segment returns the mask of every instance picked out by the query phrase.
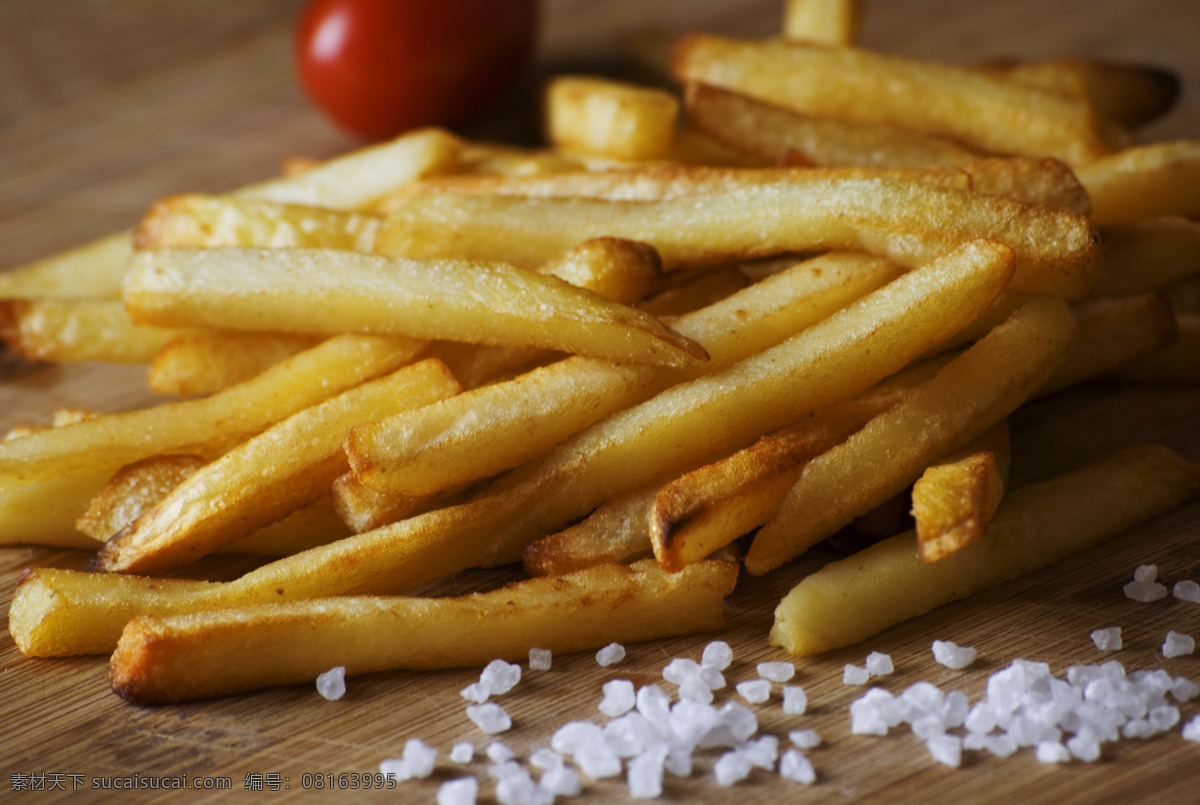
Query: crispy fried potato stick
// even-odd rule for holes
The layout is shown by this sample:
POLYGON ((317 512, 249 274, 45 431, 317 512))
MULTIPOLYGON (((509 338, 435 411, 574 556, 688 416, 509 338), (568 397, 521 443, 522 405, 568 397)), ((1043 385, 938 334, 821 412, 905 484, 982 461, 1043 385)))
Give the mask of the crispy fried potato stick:
POLYGON ((930 261, 962 243, 981 238, 998 240, 1011 248, 1016 256, 1015 288, 1073 299, 1087 295, 1099 269, 1099 251, 1094 230, 1084 215, 1072 211, 919 182, 875 178, 779 182, 750 186, 734 192, 653 202, 617 202, 589 199, 551 199, 441 194, 415 199, 387 218, 376 245, 382 253, 420 258, 501 259, 520 265, 534 265, 584 239, 604 234, 646 242, 658 249, 666 270, 800 251, 846 249, 881 255, 909 267, 930 261), (556 227, 545 227, 546 220, 556 220, 556 227))
POLYGON ((87 508, 76 520, 76 528, 99 543, 108 540, 162 500, 175 488, 207 463, 204 458, 196 455, 171 454, 153 456, 133 462, 117 471, 90 501, 87 508))
POLYGON ((1076 173, 1092 199, 1092 220, 1099 225, 1118 223, 1171 215, 1194 217, 1200 215, 1200 140, 1178 140, 1134 146, 1077 167, 1076 173))
MULTIPOLYGON (((389 142, 361 149, 327 161, 302 173, 248 186, 236 191, 236 195, 276 202, 343 209, 364 207, 398 186, 425 175, 450 168, 455 162, 462 144, 455 135, 440 129, 431 128, 408 132, 389 142)), ((119 298, 126 265, 132 251, 132 236, 129 231, 108 236, 11 271, 0 272, 0 298, 119 298)))
POLYGON ((522 567, 530 576, 557 576, 605 563, 624 563, 649 556, 651 548, 648 515, 658 487, 653 485, 604 502, 579 523, 531 543, 522 555, 522 567))
MULTIPOLYGON (((0 444, 0 494, 29 483, 80 473, 109 476, 128 463, 159 453, 195 453, 212 457, 293 413, 412 360, 415 355, 413 342, 407 339, 372 336, 338 336, 296 356, 256 378, 206 398, 168 403, 133 411, 100 416, 0 444)), ((84 509, 82 504, 73 510, 74 517, 84 509)))
POLYGON ((1078 335, 1078 325, 1069 305, 1051 297, 1035 297, 1006 321, 942 369, 937 376, 835 448, 809 462, 772 519, 758 531, 744 561, 747 571, 761 575, 792 559, 854 518, 893 496, 915 480, 930 462, 959 448, 1007 416, 1044 384, 1063 360, 1078 335))
POLYGON ((126 306, 136 322, 188 324, 221 328, 313 333, 366 332, 494 344, 524 344, 609 358, 673 366, 687 365, 706 358, 703 350, 641 311, 611 302, 557 278, 503 264, 452 260, 417 261, 335 250, 316 249, 274 250, 252 249, 177 250, 138 251, 130 262, 123 289, 126 306))
POLYGON ((911 499, 919 557, 924 562, 941 561, 985 536, 990 521, 1001 501, 1008 481, 1011 453, 1007 421, 1003 421, 985 432, 959 452, 929 465, 913 485, 911 499))
POLYGON ((181 333, 178 329, 134 325, 119 300, 0 299, 0 337, 14 354, 33 361, 100 361, 112 363, 148 363, 164 344, 181 333))
POLYGON ((238 383, 252 379, 271 367, 319 343, 321 336, 289 333, 252 333, 204 329, 189 331, 168 340, 154 356, 147 371, 147 382, 150 388, 159 393, 180 396, 192 396, 215 393, 238 383))
POLYGON ((93 559, 91 570, 154 574, 185 565, 328 495, 332 482, 348 469, 341 443, 345 430, 358 423, 428 404, 455 394, 461 389, 443 363, 427 359, 358 386, 297 413, 231 449, 221 457, 190 474, 163 499, 106 542, 93 559))
POLYGON ((549 80, 544 90, 543 109, 546 141, 554 147, 617 160, 634 161, 654 160, 667 156, 676 131, 679 105, 678 97, 664 90, 600 77, 577 75, 558 75, 549 80))
POLYGON ((738 570, 735 563, 712 561, 677 576, 666 576, 651 561, 634 566, 604 565, 565 576, 525 580, 494 591, 451 598, 351 598, 316 600, 168 618, 137 618, 126 627, 110 664, 112 690, 129 701, 146 704, 208 698, 281 684, 309 683, 334 661, 352 674, 398 669, 437 669, 482 665, 495 658, 520 659, 536 646, 561 653, 593 649, 615 641, 626 643, 715 629, 723 623, 723 600, 734 588, 738 570))
POLYGON ((704 346, 711 360, 693 370, 657 371, 647 367, 576 357, 531 370, 508 381, 484 386, 422 410, 355 427, 346 436, 346 450, 357 478, 373 490, 402 495, 425 495, 516 466, 607 415, 644 400, 671 384, 723 369, 734 362, 773 345, 896 277, 899 269, 882 259, 850 254, 836 254, 819 257, 771 277, 728 298, 673 322, 676 331, 704 346))
POLYGON ((354 533, 362 533, 419 513, 430 508, 442 499, 442 495, 409 496, 380 493, 365 486, 348 470, 335 479, 331 487, 332 504, 340 520, 354 533))
POLYGON ((75 520, 86 508, 89 501, 105 484, 111 473, 102 471, 76 473, 35 482, 0 492, 0 545, 32 545, 96 550, 97 541, 77 530, 75 520))
POLYGON ((813 115, 831 116, 861 123, 882 123, 955 139, 986 152, 1058 157, 1071 164, 1082 164, 1109 153, 1126 139, 1120 131, 1096 115, 1087 101, 1023 82, 991 76, 968 68, 902 58, 855 48, 830 46, 782 39, 754 41, 694 33, 680 40, 672 54, 672 72, 679 81, 714 85, 813 115))
POLYGON ((847 46, 856 44, 862 19, 862 0, 787 0, 784 7, 782 32, 785 38, 847 46))
POLYGON ((1187 277, 1200 276, 1200 222, 1180 217, 1169 216, 1101 227, 1103 267, 1092 294, 1096 296, 1130 295, 1164 290, 1174 283, 1187 277))
POLYGON ((898 535, 807 576, 782 600, 776 610, 769 642, 799 656, 806 656, 857 643, 893 625, 1066 558, 1115 537, 1195 497, 1200 490, 1200 470, 1166 448, 1153 445, 1135 445, 1087 467, 1010 492, 999 507, 985 537, 939 562, 921 562, 912 533, 898 535))

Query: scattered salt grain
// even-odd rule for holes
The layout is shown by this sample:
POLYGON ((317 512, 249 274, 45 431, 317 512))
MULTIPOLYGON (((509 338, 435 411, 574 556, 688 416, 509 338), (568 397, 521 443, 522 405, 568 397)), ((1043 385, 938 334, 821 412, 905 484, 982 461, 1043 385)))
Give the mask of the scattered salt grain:
POLYGON ((779 764, 779 773, 784 779, 805 784, 812 784, 816 779, 816 774, 811 762, 803 753, 795 749, 788 749, 782 754, 779 764))
POLYGON ((486 685, 492 695, 498 695, 506 693, 518 684, 521 678, 521 666, 514 663, 509 663, 503 660, 498 659, 490 662, 484 669, 480 677, 480 682, 486 685))
POLYGON ((565 761, 561 755, 552 749, 546 747, 542 747, 534 752, 529 759, 529 763, 536 768, 543 770, 547 770, 563 766, 565 761))
POLYGON ((490 697, 492 692, 489 685, 481 681, 477 681, 463 688, 460 692, 461 697, 478 704, 487 701, 490 697))
POLYGON ((1102 651, 1114 651, 1122 648, 1121 627, 1109 627, 1111 628, 1098 629, 1091 632, 1090 636, 1097 648, 1102 651))
POLYGON ((490 771, 496 779, 494 794, 496 801, 502 805, 539 805, 552 802, 553 797, 540 789, 528 771, 516 763, 510 761, 496 766, 490 771))
POLYGON ((749 703, 754 704, 760 704, 767 701, 770 697, 771 689, 771 682, 766 679, 758 679, 744 681, 737 684, 736 689, 738 694, 749 703))
POLYGON ((463 741, 455 744, 452 748, 449 754, 450 760, 455 763, 463 764, 471 762, 474 757, 474 747, 472 743, 468 741, 463 741))
POLYGON ((616 753, 602 738, 601 740, 585 743, 573 755, 575 763, 584 774, 594 779, 617 776, 622 772, 622 766, 621 759, 616 753))
POLYGON ((596 655, 596 660, 599 665, 603 667, 607 667, 613 665, 622 661, 626 655, 626 651, 623 645, 614 642, 599 650, 596 655))
POLYGON ((779 739, 774 735, 767 734, 747 741, 737 749, 748 759, 752 766, 769 771, 773 770, 779 754, 779 739))
POLYGON ((1179 677, 1173 680, 1170 691, 1175 700, 1181 702, 1187 702, 1200 695, 1200 685, 1184 677, 1179 677))
POLYGON ((384 760, 380 765, 380 772, 385 775, 393 777, 401 781, 411 779, 428 777, 432 772, 436 764, 437 754, 437 749, 426 744, 419 739, 413 738, 406 742, 402 757, 384 760))
POLYGON ((1195 603, 1200 603, 1200 584, 1191 580, 1184 580, 1176 583, 1173 588, 1173 596, 1178 599, 1195 603))
POLYGON ((614 718, 622 715, 633 709, 636 703, 636 696, 633 683, 628 680, 617 679, 606 682, 603 686, 603 698, 599 705, 599 710, 606 715, 614 718))
POLYGON ((484 732, 488 734, 493 734, 505 731, 512 727, 512 720, 508 713, 497 704, 491 702, 466 707, 467 716, 473 722, 484 732))
POLYGON ((1140 565, 1134 572, 1133 577, 1135 581, 1142 582, 1155 582, 1157 579, 1157 565, 1140 565))
POLYGON ((1036 749, 1036 756, 1038 761, 1042 763, 1063 763, 1068 762, 1071 758, 1071 752, 1061 742, 1053 741, 1044 741, 1037 744, 1036 749))
POLYGON ((869 680, 870 674, 865 668, 851 664, 845 664, 843 671, 843 684, 850 685, 863 685, 869 680))
POLYGON ((934 759, 941 764, 954 768, 960 767, 962 758, 962 739, 958 736, 947 734, 938 734, 930 737, 926 740, 926 745, 934 759))
POLYGON ((571 767, 564 765, 560 765, 545 770, 539 781, 541 788, 556 796, 577 797, 582 791, 582 780, 577 772, 571 767))
POLYGON ((659 727, 666 727, 669 720, 671 703, 669 694, 662 688, 657 685, 645 685, 638 689, 635 698, 636 702, 635 707, 649 722, 659 727))
POLYGON ((813 729, 802 729, 798 730, 794 730, 788 733, 789 740, 797 747, 801 749, 811 749, 821 744, 821 736, 813 729))
POLYGON ((1088 730, 1084 729, 1077 733, 1066 742, 1066 747, 1075 758, 1085 762, 1092 762, 1099 759, 1101 751, 1099 739, 1088 730))
POLYGON ((935 660, 940 664, 954 670, 960 670, 972 664, 976 658, 976 649, 969 647, 961 647, 950 641, 934 640, 932 646, 932 650, 935 660))
POLYGON ((437 805, 475 805, 478 793, 478 780, 472 776, 445 781, 439 788, 436 797, 437 805))
POLYGON ((552 652, 546 649, 532 648, 529 652, 529 658, 528 662, 530 670, 544 671, 550 670, 552 663, 552 652))
POLYGON ((784 685, 781 690, 782 694, 782 707, 785 714, 792 715, 800 715, 804 714, 807 708, 808 700, 805 690, 799 685, 784 685))
POLYGON ((1182 730, 1182 737, 1187 740, 1200 743, 1200 715, 1196 715, 1189 721, 1185 725, 1182 730))
POLYGON ((316 687, 322 697, 331 701, 340 699, 346 693, 345 676, 345 667, 337 666, 317 676, 316 687))
POLYGON ((497 741, 489 744, 486 748, 485 753, 489 760, 496 764, 504 763, 515 758, 515 752, 502 742, 497 741))
POLYGON ((1135 580, 1124 585, 1123 590, 1126 597, 1139 602, 1148 603, 1163 599, 1169 594, 1165 585, 1152 580, 1138 580, 1135 574, 1135 580))
POLYGON ((747 778, 752 770, 752 765, 745 755, 737 750, 733 749, 722 754, 713 765, 713 773, 718 785, 723 786, 730 786, 747 778))
POLYGON ((630 796, 635 799, 653 799, 659 797, 663 790, 664 764, 668 750, 665 744, 658 744, 633 758, 628 764, 627 773, 627 780, 630 796))
POLYGON ((1195 649, 1195 640, 1189 635, 1169 630, 1162 645, 1162 653, 1164 657, 1173 658, 1192 654, 1195 649))
POLYGON ((733 653, 731 648, 725 641, 712 641, 705 646, 702 654, 701 665, 707 668, 712 668, 718 671, 724 671, 732 663, 733 653))
POLYGON ((583 747, 589 744, 604 741, 603 729, 598 725, 589 721, 571 721, 559 727, 552 736, 551 741, 552 749, 562 755, 573 755, 583 747))
POLYGON ((638 712, 634 711, 625 714, 608 722, 603 729, 605 739, 618 755, 625 758, 632 757, 645 751, 656 743, 660 743, 664 731, 654 725, 638 712))
POLYGON ((679 683, 678 692, 680 699, 694 701, 710 705, 714 699, 713 689, 698 675, 688 677, 679 683))
POLYGON ((789 662, 778 661, 780 662, 765 662, 757 664, 757 671, 760 677, 773 682, 782 683, 786 682, 792 679, 795 673, 795 668, 793 664, 789 662))
POLYGON ((886 654, 878 652, 873 652, 866 657, 866 669, 872 676, 888 675, 894 672, 894 665, 890 656, 886 654))

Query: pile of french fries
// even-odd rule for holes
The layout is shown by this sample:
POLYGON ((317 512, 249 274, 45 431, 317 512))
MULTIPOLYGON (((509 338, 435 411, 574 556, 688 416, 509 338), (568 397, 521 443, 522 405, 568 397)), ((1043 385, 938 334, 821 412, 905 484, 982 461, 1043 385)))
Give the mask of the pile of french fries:
POLYGON ((9 350, 30 360, 146 363, 150 388, 179 400, 120 414, 66 411, 52 423, 15 429, 0 446, 0 541, 92 550, 90 571, 28 570, 14 594, 9 629, 29 657, 110 653, 113 690, 142 704, 199 698, 310 680, 336 663, 350 672, 468 666, 541 648, 564 652, 719 628, 724 597, 853 524, 871 521, 882 542, 804 578, 780 604, 769 640, 798 656, 852 644, 904 619, 1084 550, 1200 493, 1200 469, 1162 446, 1134 445, 1093 466, 1010 492, 1008 415, 1027 402, 1099 376, 1160 383, 1200 381, 1200 141, 1137 143, 1137 127, 1171 109, 1180 88, 1163 68, 1082 59, 952 66, 895 57, 857 46, 857 3, 792 0, 777 38, 751 41, 697 33, 677 41, 668 60, 675 87, 637 86, 594 76, 558 76, 547 85, 543 147, 503 147, 428 128, 322 163, 295 161, 280 179, 219 196, 187 194, 159 200, 134 229, 0 275, 0 330, 9 350), (461 570, 521 563, 528 579, 449 599, 411 593, 461 570), (186 579, 191 563, 221 552, 263 555, 262 565, 229 582, 186 579))

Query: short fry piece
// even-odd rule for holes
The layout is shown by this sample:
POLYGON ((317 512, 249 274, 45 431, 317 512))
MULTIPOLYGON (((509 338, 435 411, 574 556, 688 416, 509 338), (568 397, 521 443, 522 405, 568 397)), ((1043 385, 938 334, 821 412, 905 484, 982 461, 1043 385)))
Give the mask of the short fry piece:
POLYGON ((1193 276, 1200 276, 1200 222, 1184 218, 1169 216, 1101 227, 1103 267, 1092 294, 1098 296, 1116 296, 1162 291, 1177 281, 1193 276))
POLYGON ((605 78, 576 75, 560 75, 551 79, 545 89, 544 110, 546 140, 554 146, 612 159, 630 161, 659 159, 667 154, 675 133, 679 104, 678 98, 666 91, 605 78))
POLYGON ((606 501, 580 522, 565 529, 542 538, 526 547, 522 559, 522 567, 530 576, 557 576, 605 563, 625 563, 646 557, 651 549, 648 516, 657 488, 652 486, 606 501))
POLYGON ((1178 140, 1131 147, 1077 167, 1076 173, 1092 199, 1092 220, 1099 225, 1126 222, 1169 215, 1192 217, 1200 215, 1200 140, 1178 140))
POLYGON ((1200 491, 1200 469, 1166 448, 1154 445, 1135 445, 1087 467, 1008 493, 992 520, 987 536, 938 562, 921 562, 911 533, 899 535, 813 573, 796 585, 777 607, 769 642, 799 656, 806 656, 857 643, 893 625, 1053 563, 1119 535, 1195 497, 1200 491))
POLYGON ((30 300, 0 300, 0 337, 12 352, 29 360, 62 362, 81 361, 99 361, 111 363, 149 363, 164 344, 181 332, 177 329, 134 325, 119 300, 44 299, 30 300))
POLYGON ((856 43, 862 16, 862 0, 787 0, 784 7, 783 34, 786 38, 840 45, 852 45, 856 43))
POLYGON ((211 394, 257 376, 271 367, 317 344, 322 336, 290 333, 253 333, 202 329, 185 332, 168 340, 153 358, 147 371, 147 384, 157 393, 184 396, 211 394))
POLYGON ((652 561, 630 567, 608 564, 569 575, 517 582, 495 591, 454 598, 352 598, 317 600, 167 618, 140 617, 127 625, 111 661, 110 678, 114 692, 130 701, 147 704, 215 697, 275 685, 311 682, 335 658, 352 674, 405 668, 426 669, 480 666, 495 658, 520 659, 536 646, 561 653, 596 648, 614 641, 626 643, 719 628, 723 621, 723 600, 734 588, 738 570, 735 563, 716 561, 700 564, 677 576, 664 575, 652 561))
POLYGON ((96 495, 76 522, 76 528, 98 542, 103 542, 119 532, 166 497, 173 489, 206 464, 201 456, 176 454, 152 456, 132 463, 120 469, 96 495))

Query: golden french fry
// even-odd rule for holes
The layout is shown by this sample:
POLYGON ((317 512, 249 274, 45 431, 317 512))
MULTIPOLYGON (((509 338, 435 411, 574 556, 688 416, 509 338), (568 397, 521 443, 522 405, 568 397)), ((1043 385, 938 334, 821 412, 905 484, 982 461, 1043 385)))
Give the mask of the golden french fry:
POLYGON ((1180 217, 1169 216, 1101 227, 1101 241, 1103 253, 1103 267, 1093 292, 1094 296, 1118 296, 1160 291, 1187 277, 1200 276, 1200 222, 1180 217))
POLYGON ((132 252, 132 237, 130 232, 122 232, 100 238, 66 251, 0 273, 0 299, 119 299, 121 281, 128 260, 132 252))
POLYGON ((495 591, 452 598, 354 598, 317 600, 169 618, 139 618, 127 625, 110 664, 112 690, 127 700, 147 704, 215 697, 273 685, 312 682, 334 656, 349 674, 398 669, 435 669, 482 665, 495 658, 519 659, 536 646, 561 653, 716 629, 723 623, 723 598, 732 591, 737 575, 737 564, 717 561, 696 566, 691 573, 667 577, 651 561, 634 566, 604 565, 566 576, 519 581, 495 591))
POLYGON ((808 164, 821 166, 936 167, 954 167, 980 158, 980 153, 946 138, 925 134, 897 126, 875 123, 860 123, 833 117, 810 115, 757 100, 741 93, 695 82, 685 85, 684 115, 689 126, 736 150, 776 164, 808 164))
POLYGON ((334 480, 331 488, 332 504, 337 515, 352 533, 362 533, 419 513, 442 499, 442 495, 414 496, 394 495, 377 492, 363 485, 351 472, 347 471, 334 480))
POLYGON ((160 501, 106 542, 93 559, 92 569, 130 573, 156 573, 182 566, 326 496, 334 480, 348 469, 341 445, 344 432, 355 424, 425 405, 455 394, 461 389, 441 361, 427 360, 400 369, 384 377, 371 380, 296 413, 246 441, 192 473, 160 501))
POLYGON ((538 273, 555 276, 577 287, 587 289, 605 298, 622 304, 633 305, 658 288, 662 283, 661 259, 652 247, 646 244, 609 237, 599 237, 584 241, 561 255, 555 257, 537 268, 538 273))
POLYGON ((104 486, 112 472, 85 472, 50 478, 0 492, 0 545, 32 545, 95 550, 98 541, 75 529, 76 518, 84 512, 93 496, 104 486))
POLYGON ((1200 490, 1200 470, 1168 449, 1153 445, 1136 445, 1092 465, 1007 493, 983 538, 938 562, 921 562, 912 533, 899 535, 811 574, 794 587, 777 607, 769 641, 795 655, 806 656, 857 643, 895 624, 1058 561, 1108 540, 1195 497, 1200 490))
POLYGON ((855 122, 895 125, 938 136, 949 137, 990 153, 1057 157, 1073 165, 1095 160, 1124 142, 1124 135, 1094 113, 1087 101, 1019 81, 994 77, 972 69, 887 55, 856 48, 829 46, 783 39, 752 41, 695 33, 680 40, 672 55, 672 72, 679 81, 715 85, 808 114, 841 118, 855 122))
POLYGON ((1012 198, 1021 201, 1065 207, 1087 215, 1091 210, 1091 202, 1087 192, 1070 167, 1056 158, 1032 158, 1010 157, 977 160, 959 167, 968 175, 972 191, 1012 198))
POLYGON ((941 561, 985 536, 990 521, 999 505, 1008 481, 1011 452, 1007 422, 1003 421, 994 426, 957 453, 930 465, 913 484, 911 500, 919 558, 924 562, 941 561))
POLYGON ((617 202, 589 199, 552 199, 442 194, 416 199, 387 218, 376 245, 382 253, 421 258, 501 259, 520 265, 534 265, 587 238, 602 234, 644 242, 657 249, 667 270, 800 251, 847 249, 886 256, 907 267, 927 262, 965 242, 982 238, 998 240, 1011 248, 1016 258, 1015 288, 1074 299, 1087 295, 1100 267, 1095 232, 1085 216, 1073 211, 920 182, 879 178, 841 179, 820 178, 806 182, 777 182, 747 186, 737 192, 671 199, 658 202, 617 202))
POLYGON ((531 543, 522 555, 522 567, 530 576, 558 576, 607 563, 627 563, 650 556, 651 549, 648 515, 658 487, 652 486, 607 500, 580 522, 531 543))
POLYGON ((406 339, 371 336, 343 336, 332 338, 252 379, 206 398, 166 403, 148 408, 100 416, 0 444, 0 493, 34 482, 80 473, 112 475, 122 466, 152 455, 171 453, 197 453, 210 458, 291 414, 410 361, 415 356, 414 342, 406 339))
POLYGON ((782 31, 784 37, 814 42, 822 42, 834 45, 855 45, 862 18, 862 0, 786 0, 784 7, 782 31))
POLYGON ((580 75, 559 75, 550 79, 545 88, 543 113, 546 140, 555 147, 617 160, 638 161, 658 159, 667 155, 676 130, 679 102, 675 96, 663 90, 605 78, 580 75))
POLYGON ((1150 383, 1181 383, 1200 384, 1200 315, 1192 313, 1176 313, 1177 338, 1173 344, 1149 355, 1127 362, 1111 373, 1111 376, 1126 380, 1150 383))
POLYGON ((102 542, 115 535, 167 496, 172 490, 207 463, 204 458, 194 455, 173 454, 152 456, 132 463, 118 470, 89 503, 87 508, 75 522, 76 528, 97 542, 102 542))
POLYGON ((223 328, 311 333, 370 332, 477 343, 520 344, 677 367, 705 359, 703 350, 644 313, 606 300, 559 279, 499 263, 460 261, 415 261, 346 251, 317 249, 275 250, 253 249, 178 250, 138 251, 130 262, 123 289, 126 307, 137 322, 171 322, 223 328))
POLYGON ((165 343, 181 333, 178 329, 134 325, 119 300, 47 299, 0 300, 0 338, 14 354, 33 361, 99 361, 113 363, 148 363, 165 343))
POLYGON ((176 336, 165 343, 153 358, 147 371, 147 385, 157 393, 184 396, 210 394, 255 377, 270 367, 316 345, 322 336, 288 333, 251 333, 204 329, 190 331, 176 336))
POLYGON ((1078 334, 1078 325, 1069 305, 1051 297, 1035 297, 990 333, 945 366, 937 375, 834 449, 809 462, 772 519, 758 531, 744 561, 747 571, 760 575, 792 559, 854 518, 898 493, 918 477, 933 460, 959 448, 1008 415, 1043 385, 1062 361, 1078 334))
POLYGON ((823 256, 771 277, 731 297, 673 322, 676 331, 701 344, 711 356, 708 362, 690 370, 658 371, 648 367, 576 357, 539 367, 504 382, 486 385, 422 410, 353 428, 347 435, 346 450, 357 478, 370 488, 391 494, 424 495, 490 475, 531 459, 572 434, 629 405, 643 401, 668 385, 718 370, 778 342, 894 278, 899 271, 886 261, 859 255, 837 254, 823 256))
POLYGON ((1076 167, 1076 173, 1092 200, 1092 220, 1097 224, 1103 225, 1171 215, 1194 217, 1200 214, 1200 140, 1178 140, 1134 146, 1076 167))

